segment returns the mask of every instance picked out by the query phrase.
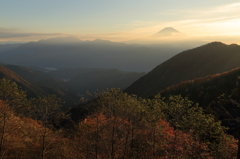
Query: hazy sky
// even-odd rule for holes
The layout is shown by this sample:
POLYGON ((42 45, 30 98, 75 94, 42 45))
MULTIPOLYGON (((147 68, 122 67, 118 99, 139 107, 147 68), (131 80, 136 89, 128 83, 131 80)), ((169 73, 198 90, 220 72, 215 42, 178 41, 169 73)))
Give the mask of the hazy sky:
POLYGON ((240 43, 240 0, 201 0, 196 1, 188 0, 67 0, 0 0, 0 41, 24 41, 44 39, 51 37, 64 36, 71 35, 76 36, 83 40, 86 39, 95 39, 97 38, 115 41, 123 41, 150 36, 162 29, 170 26, 178 30, 187 36, 215 41, 216 40, 226 42, 240 43))

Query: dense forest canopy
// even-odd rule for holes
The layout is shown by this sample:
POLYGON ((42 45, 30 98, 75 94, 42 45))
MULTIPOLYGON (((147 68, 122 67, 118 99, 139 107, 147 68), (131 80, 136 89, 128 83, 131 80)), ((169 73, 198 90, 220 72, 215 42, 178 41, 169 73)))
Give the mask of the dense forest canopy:
POLYGON ((0 93, 0 116, 1 120, 0 139, 1 140, 0 151, 1 158, 40 158, 44 159, 51 158, 143 158, 218 158, 226 159, 235 158, 237 151, 237 147, 236 140, 231 136, 225 133, 226 128, 210 114, 205 113, 203 109, 189 100, 180 96, 172 96, 168 98, 163 98, 156 96, 152 99, 143 99, 133 95, 129 95, 116 89, 112 89, 93 94, 92 99, 82 100, 81 104, 72 108, 65 112, 60 111, 61 100, 52 95, 46 97, 32 98, 27 98, 25 93, 16 84, 5 79, 1 79, 0 84, 1 88, 0 93))

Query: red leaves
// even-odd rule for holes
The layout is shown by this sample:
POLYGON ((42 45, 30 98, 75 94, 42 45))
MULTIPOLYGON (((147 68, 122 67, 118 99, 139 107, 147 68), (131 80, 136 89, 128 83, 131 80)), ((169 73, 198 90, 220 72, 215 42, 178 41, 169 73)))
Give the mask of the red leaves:
POLYGON ((117 158, 130 155, 136 153, 145 158, 151 158, 150 156, 161 159, 166 158, 195 158, 212 158, 208 148, 206 144, 194 140, 191 133, 187 134, 179 130, 175 130, 165 121, 161 119, 153 125, 134 125, 129 122, 118 117, 107 117, 101 113, 92 116, 84 120, 81 124, 88 126, 91 128, 86 130, 85 135, 87 144, 85 143, 84 145, 89 145, 89 150, 85 149, 82 153, 86 152, 93 155, 90 157, 98 156, 98 158, 107 158, 113 155, 117 158))

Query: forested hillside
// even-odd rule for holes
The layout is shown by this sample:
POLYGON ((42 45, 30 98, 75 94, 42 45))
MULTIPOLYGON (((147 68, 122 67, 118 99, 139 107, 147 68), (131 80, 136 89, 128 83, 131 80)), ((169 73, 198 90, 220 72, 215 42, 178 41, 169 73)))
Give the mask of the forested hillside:
POLYGON ((183 97, 187 97, 191 100, 198 103, 206 110, 210 112, 220 119, 224 125, 231 128, 230 132, 236 134, 238 131, 239 123, 235 121, 238 117, 240 112, 239 104, 240 86, 239 84, 240 80, 240 68, 237 68, 230 71, 219 74, 211 75, 205 77, 199 78, 193 80, 185 81, 171 87, 169 87, 162 91, 160 93, 162 97, 168 97, 174 95, 180 95, 183 97))
POLYGON ((72 92, 81 96, 86 96, 87 91, 92 93, 98 90, 104 90, 107 88, 119 88, 123 90, 146 73, 142 72, 128 72, 122 71, 115 69, 111 69, 89 68, 65 68, 54 70, 50 70, 44 71, 36 70, 21 66, 13 65, 9 65, 5 64, 4 67, 14 72, 18 75, 24 79, 37 85, 59 90, 64 91, 68 91, 72 92))
POLYGON ((229 96, 234 99, 238 99, 240 94, 239 84, 240 76, 240 69, 239 67, 230 71, 219 74, 209 75, 208 76, 182 82, 178 84, 167 88, 162 91, 158 92, 163 96, 180 95, 181 95, 201 104, 201 105, 205 105, 208 106, 212 101, 217 100, 218 97, 222 95, 229 96))
MULTIPOLYGON (((39 158, 43 159, 58 158, 68 159, 83 158, 97 158, 101 159, 110 158, 137 158, 141 159, 164 158, 172 158, 177 159, 190 158, 229 159, 236 158, 238 150, 237 146, 238 116, 240 111, 238 102, 239 98, 239 68, 220 74, 206 76, 184 82, 161 91, 158 86, 169 83, 165 82, 175 82, 185 78, 197 76, 195 72, 188 75, 189 71, 198 70, 199 76, 206 73, 219 71, 233 67, 238 64, 233 62, 226 63, 227 57, 224 51, 235 50, 236 58, 238 54, 238 45, 225 45, 221 43, 212 43, 201 47, 181 53, 157 67, 139 80, 146 79, 152 81, 152 76, 156 77, 150 87, 146 87, 148 83, 141 83, 140 91, 145 89, 144 94, 148 94, 151 98, 141 98, 134 94, 130 95, 117 89, 109 89, 91 94, 86 98, 80 97, 67 91, 72 89, 76 92, 83 87, 93 92, 95 88, 104 89, 108 86, 113 87, 126 87, 126 83, 143 75, 145 73, 127 72, 111 69, 83 68, 51 70, 46 72, 36 71, 21 66, 5 65, 10 69, 1 66, 0 93, 0 128, 0 141, 0 152, 1 158, 39 158), (222 51, 217 58, 227 65, 211 68, 212 64, 206 62, 206 66, 198 65, 197 61, 202 57, 213 57, 217 55, 216 51, 222 51), (156 79, 162 75, 158 71, 158 67, 163 70, 164 66, 172 66, 162 74, 169 75, 168 81, 165 77, 162 83, 156 79), (167 64, 173 60, 177 66, 167 64), (19 72, 22 77, 11 71, 19 72), (203 55, 204 50, 209 52, 203 55), (152 91, 153 85, 156 92, 152 91), (186 68, 186 72, 180 70, 186 68), (211 47, 213 51, 208 51, 211 47), (167 72, 172 69, 172 73, 167 72), (192 67, 188 68, 190 63, 192 67), (182 72, 184 76, 180 76, 182 72)), ((211 60, 216 64, 217 60, 211 60)))
POLYGON ((70 159, 81 158, 137 158, 141 159, 152 158, 174 158, 178 159, 187 158, 220 158, 218 159, 235 158, 237 151, 237 147, 236 140, 231 136, 224 133, 225 128, 211 115, 204 113, 203 109, 199 107, 192 102, 179 96, 163 99, 156 97, 153 99, 140 99, 135 96, 131 96, 118 90, 114 89, 109 90, 94 95, 92 100, 82 101, 81 105, 75 107, 64 113, 59 110, 61 104, 60 100, 54 96, 50 96, 26 99, 25 94, 15 84, 2 78, 0 84, 1 88, 0 93, 0 121, 1 127, 0 131, 1 139, 0 152, 1 158, 39 158, 43 159, 58 158, 70 159), (11 96, 5 96, 6 85, 14 89, 9 90, 11 96), (78 113, 84 111, 84 115, 80 117, 78 113))
POLYGON ((182 0, 86 0, 0 0, 0 159, 240 159, 240 4, 240 0, 202 0, 198 1, 182 0))
POLYGON ((43 80, 51 78, 49 75, 45 74, 41 71, 39 71, 31 69, 21 66, 13 65, 9 65, 5 64, 4 67, 14 72, 23 78, 31 82, 35 82, 39 80, 43 80))
POLYGON ((39 97, 43 97, 49 95, 55 94, 57 97, 62 99, 62 100, 67 103, 64 104, 65 108, 68 107, 73 106, 78 103, 79 98, 77 95, 68 91, 60 90, 55 88, 51 88, 38 85, 37 85, 26 80, 21 77, 15 73, 4 67, 0 66, 0 79, 4 79, 3 78, 14 82, 25 91, 27 91, 27 95, 30 97, 36 98, 39 97))
POLYGON ((240 46, 236 45, 237 44, 228 45, 218 42, 213 42, 206 45, 179 53, 175 56, 159 65, 151 71, 146 75, 142 77, 127 88, 126 92, 130 94, 135 94, 142 97, 148 97, 157 93, 166 88, 177 84, 183 81, 190 80, 197 78, 202 77, 213 74, 221 73, 236 68, 240 66, 240 46))

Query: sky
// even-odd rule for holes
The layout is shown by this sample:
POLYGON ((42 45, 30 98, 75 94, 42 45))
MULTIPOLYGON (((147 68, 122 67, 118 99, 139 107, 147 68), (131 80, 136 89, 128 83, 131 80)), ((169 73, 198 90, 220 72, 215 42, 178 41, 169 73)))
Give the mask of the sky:
POLYGON ((0 43, 36 41, 38 40, 62 36, 75 36, 83 40, 90 40, 99 39, 115 41, 126 41, 148 37, 166 27, 172 27, 189 37, 200 40, 215 41, 221 41, 227 43, 236 43, 240 44, 240 2, 237 0, 203 0, 199 1, 185 0, 108 0, 21 0, 0 0, 0 43))

